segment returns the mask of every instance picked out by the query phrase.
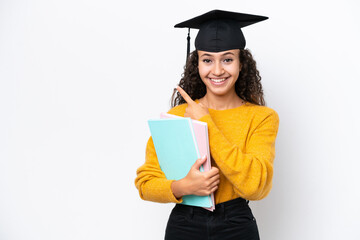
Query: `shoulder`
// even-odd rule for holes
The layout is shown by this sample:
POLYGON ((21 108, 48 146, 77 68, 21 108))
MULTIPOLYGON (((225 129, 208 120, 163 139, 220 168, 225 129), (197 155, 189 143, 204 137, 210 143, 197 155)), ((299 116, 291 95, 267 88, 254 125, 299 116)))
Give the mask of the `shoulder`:
POLYGON ((249 103, 249 110, 260 117, 266 117, 271 116, 275 118, 279 118, 278 113, 273 109, 269 107, 265 106, 261 106, 249 103))
POLYGON ((170 114, 171 114, 183 117, 185 113, 185 111, 188 105, 189 104, 185 103, 180 105, 179 105, 172 108, 167 112, 170 114))
POLYGON ((277 129, 279 124, 279 116, 277 112, 273 109, 269 107, 265 106, 261 106, 253 104, 249 104, 248 112, 251 117, 254 121, 254 124, 256 121, 256 125, 261 125, 265 124, 267 125, 271 125, 272 127, 277 129))

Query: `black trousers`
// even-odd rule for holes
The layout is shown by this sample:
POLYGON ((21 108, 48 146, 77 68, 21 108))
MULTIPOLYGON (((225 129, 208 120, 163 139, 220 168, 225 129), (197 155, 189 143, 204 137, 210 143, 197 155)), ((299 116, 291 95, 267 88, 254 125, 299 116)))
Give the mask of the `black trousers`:
POLYGON ((215 211, 211 212, 202 208, 178 204, 173 208, 168 221, 165 234, 165 240, 236 240, 259 240, 259 235, 256 221, 249 206, 247 200, 240 198, 239 198, 215 205, 215 211))

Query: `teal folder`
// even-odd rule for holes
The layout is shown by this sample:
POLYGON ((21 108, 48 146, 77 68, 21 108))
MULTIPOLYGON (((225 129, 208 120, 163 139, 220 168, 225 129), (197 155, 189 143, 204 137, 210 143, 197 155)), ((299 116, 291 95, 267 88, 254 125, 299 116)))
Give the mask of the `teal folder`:
MULTIPOLYGON (((185 177, 197 159, 201 157, 199 152, 191 120, 190 118, 175 118, 171 119, 165 119, 149 120, 148 122, 155 149, 160 166, 167 179, 178 180, 185 177)), ((183 200, 182 204, 210 208, 212 205, 211 196, 205 196, 187 195, 183 196, 183 200)))

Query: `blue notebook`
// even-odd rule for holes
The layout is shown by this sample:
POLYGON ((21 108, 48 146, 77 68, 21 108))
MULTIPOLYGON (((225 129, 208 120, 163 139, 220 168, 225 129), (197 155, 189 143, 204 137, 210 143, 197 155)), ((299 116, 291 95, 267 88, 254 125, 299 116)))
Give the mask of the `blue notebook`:
MULTIPOLYGON (((148 122, 151 134, 160 166, 167 179, 179 180, 185 177, 196 160, 201 157, 198 148, 191 120, 190 118, 174 118, 170 119, 165 119, 149 120, 148 122)), ((208 208, 212 206, 211 196, 205 196, 188 195, 184 196, 182 204, 203 207, 208 208)))

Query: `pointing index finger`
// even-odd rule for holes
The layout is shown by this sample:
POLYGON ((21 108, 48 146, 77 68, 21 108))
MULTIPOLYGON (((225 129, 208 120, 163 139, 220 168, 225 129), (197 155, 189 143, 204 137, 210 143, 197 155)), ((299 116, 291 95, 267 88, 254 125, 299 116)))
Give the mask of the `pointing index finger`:
POLYGON ((178 88, 176 88, 184 99, 188 104, 192 104, 195 103, 187 93, 179 86, 176 87, 178 88))

